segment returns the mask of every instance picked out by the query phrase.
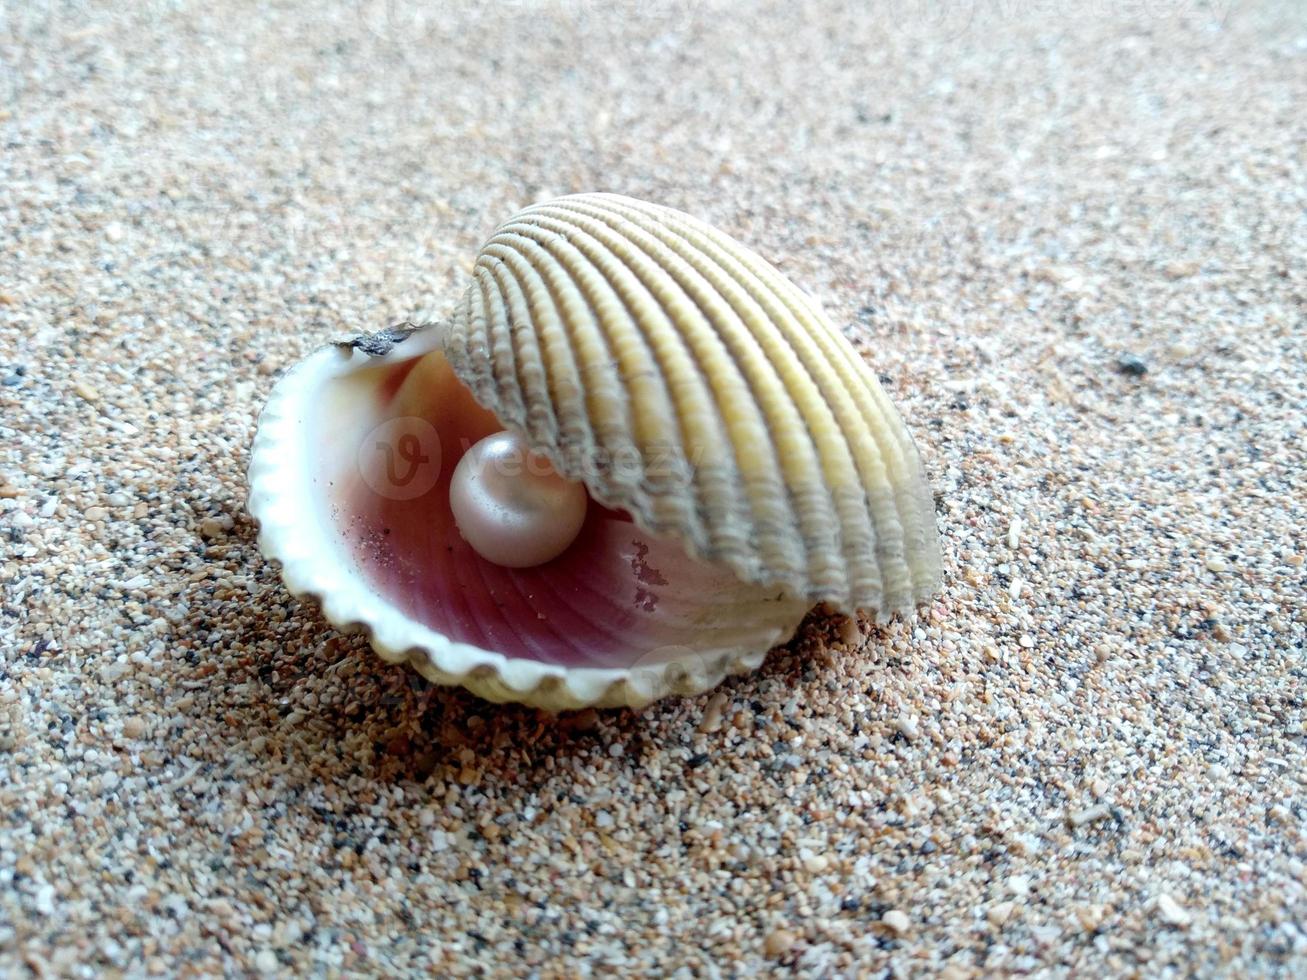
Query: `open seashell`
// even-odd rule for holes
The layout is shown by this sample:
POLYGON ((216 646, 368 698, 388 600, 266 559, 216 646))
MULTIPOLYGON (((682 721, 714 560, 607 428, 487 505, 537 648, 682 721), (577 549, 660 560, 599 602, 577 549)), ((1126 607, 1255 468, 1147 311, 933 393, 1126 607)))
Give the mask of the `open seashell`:
POLYGON ((365 629, 380 656, 408 662, 434 682, 462 685, 492 701, 516 700, 553 710, 594 705, 642 705, 664 695, 700 693, 730 674, 756 668, 770 647, 789 638, 815 603, 885 615, 910 612, 939 588, 940 562, 932 499, 914 443, 873 373, 810 299, 761 258, 707 225, 677 211, 613 195, 588 193, 533 206, 500 227, 478 255, 472 284, 449 321, 384 333, 318 350, 279 380, 261 417, 250 466, 250 512, 260 524, 260 548, 279 563, 291 593, 316 596, 333 625, 365 629), (517 439, 523 452, 514 471, 492 453, 517 439), (525 503, 501 520, 495 492, 525 503))

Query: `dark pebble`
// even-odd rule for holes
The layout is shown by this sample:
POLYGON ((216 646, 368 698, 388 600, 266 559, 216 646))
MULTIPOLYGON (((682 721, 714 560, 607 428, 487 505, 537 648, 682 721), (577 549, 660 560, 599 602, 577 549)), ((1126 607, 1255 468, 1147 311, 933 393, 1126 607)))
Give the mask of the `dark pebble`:
POLYGON ((1145 375, 1148 370, 1148 364, 1141 358, 1132 354, 1126 354, 1118 358, 1116 365, 1118 371, 1126 375, 1136 377, 1145 375))

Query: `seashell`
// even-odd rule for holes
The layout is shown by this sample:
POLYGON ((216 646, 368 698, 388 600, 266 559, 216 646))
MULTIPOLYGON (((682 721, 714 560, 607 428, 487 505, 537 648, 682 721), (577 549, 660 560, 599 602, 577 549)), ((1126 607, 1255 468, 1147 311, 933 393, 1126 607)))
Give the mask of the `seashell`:
POLYGON ((250 464, 250 512, 259 523, 261 550, 278 561, 290 592, 319 598, 329 622, 366 631, 381 657, 408 661, 433 682, 462 685, 492 701, 516 700, 550 709, 643 704, 669 694, 699 693, 729 675, 758 667, 768 648, 789 638, 817 602, 848 612, 909 613, 937 590, 942 572, 932 498, 914 442, 873 373, 813 301, 765 261, 722 233, 680 212, 615 195, 586 193, 530 207, 499 228, 481 250, 464 298, 446 323, 383 333, 318 350, 277 382, 261 417, 250 464), (521 446, 521 467, 506 467, 513 444, 521 446))

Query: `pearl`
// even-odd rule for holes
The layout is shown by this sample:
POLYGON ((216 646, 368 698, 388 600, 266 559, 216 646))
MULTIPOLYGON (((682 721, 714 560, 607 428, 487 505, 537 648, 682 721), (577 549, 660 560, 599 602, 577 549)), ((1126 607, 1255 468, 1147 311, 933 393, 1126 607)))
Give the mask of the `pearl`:
POLYGON ((542 564, 562 554, 578 536, 585 519, 589 499, 583 485, 563 479, 543 456, 531 451, 523 438, 507 431, 484 437, 464 454, 451 476, 450 503, 457 526, 462 536, 481 557, 504 567, 523 568, 542 564))

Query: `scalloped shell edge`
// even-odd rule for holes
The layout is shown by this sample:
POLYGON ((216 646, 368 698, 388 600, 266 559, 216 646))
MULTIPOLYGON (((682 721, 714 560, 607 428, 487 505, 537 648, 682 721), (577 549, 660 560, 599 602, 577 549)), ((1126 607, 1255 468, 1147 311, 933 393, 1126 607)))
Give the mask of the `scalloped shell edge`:
MULTIPOLYGON (((295 488, 308 467, 303 441, 293 437, 310 407, 305 398, 317 380, 375 359, 342 343, 320 349, 291 368, 277 381, 259 417, 248 468, 248 511, 259 527, 258 546, 278 566, 287 589, 294 597, 315 599, 329 623, 346 632, 365 632, 378 656, 391 663, 408 663, 432 683, 461 686, 492 702, 514 701, 551 711, 596 707, 642 707, 668 695, 690 696, 710 690, 728 676, 759 668, 768 650, 730 650, 679 661, 629 668, 564 667, 513 657, 451 639, 416 622, 379 596, 364 580, 352 574, 342 556, 332 555, 329 532, 313 509, 304 507, 286 488, 295 488)), ((411 357, 423 349, 425 338, 412 346, 405 344, 391 356, 411 357)), ((795 631, 779 631, 767 648, 788 641, 795 631)), ((440 331, 433 329, 429 340, 434 348, 440 331)))

